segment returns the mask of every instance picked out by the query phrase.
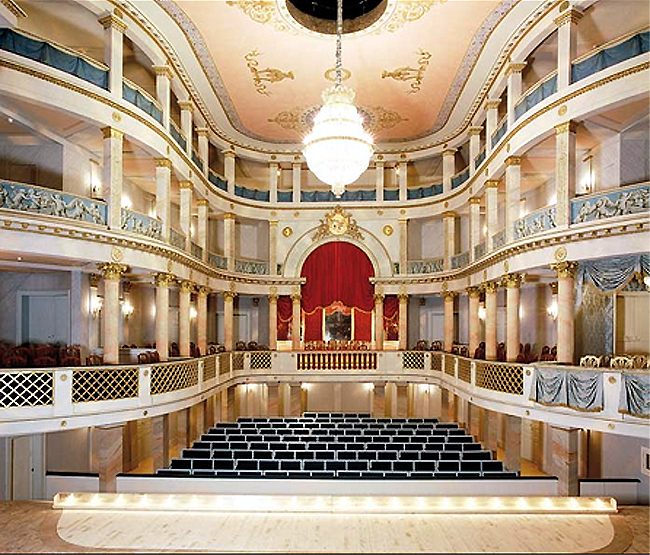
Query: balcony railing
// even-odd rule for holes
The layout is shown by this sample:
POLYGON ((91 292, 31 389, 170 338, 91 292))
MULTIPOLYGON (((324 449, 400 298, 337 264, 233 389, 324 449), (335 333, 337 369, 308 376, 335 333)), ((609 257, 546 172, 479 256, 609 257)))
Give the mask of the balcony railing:
POLYGON ((301 202, 347 202, 370 201, 376 200, 376 190, 346 190, 338 199, 331 190, 325 191, 301 191, 300 196, 301 202))
POLYGON ((514 111, 516 120, 518 118, 548 97, 557 92, 557 72, 555 71, 545 77, 528 90, 515 106, 514 111))
POLYGON ((517 220, 513 225, 513 235, 516 240, 535 235, 556 228, 556 206, 548 206, 539 209, 517 220))
POLYGON ((494 148, 499 141, 505 134, 507 130, 507 116, 506 114, 497 125, 496 129, 492 135, 491 140, 491 146, 494 148))
POLYGON ((571 223, 581 223, 599 220, 617 216, 647 212, 650 210, 650 183, 632 185, 609 191, 579 197, 571 200, 571 223))
POLYGON ((279 203, 288 203, 293 202, 293 192, 291 191, 278 191, 277 194, 277 199, 279 203))
POLYGON ((227 191, 227 182, 213 171, 211 168, 208 173, 208 180, 219 189, 223 191, 227 191))
POLYGON ((487 250, 487 246, 485 242, 481 242, 480 244, 474 246, 474 259, 477 260, 481 258, 486 254, 487 250))
POLYGON ((122 207, 121 212, 121 229, 127 231, 155 239, 162 240, 162 232, 163 226, 160 220, 145 215, 122 207))
POLYGON ((461 185, 469 179, 470 174, 469 167, 466 167, 458 173, 451 178, 451 188, 454 189, 461 185))
POLYGON ((204 167, 204 163, 203 161, 195 150, 192 150, 192 152, 191 157, 194 164, 195 164, 202 172, 204 167))
POLYGON ((376 370, 377 366, 377 352, 351 351, 317 351, 297 353, 297 370, 301 371, 312 370, 376 370))
POLYGON ((497 249, 502 247, 505 245, 506 239, 506 231, 504 228, 492 236, 492 243, 493 249, 497 249))
POLYGON ((170 232, 170 244, 178 249, 185 250, 186 244, 186 239, 185 235, 171 227, 170 232))
POLYGON ((197 244, 193 242, 191 242, 191 255, 198 259, 202 259, 203 253, 203 248, 201 247, 197 244))
POLYGON ((185 152, 187 148, 187 141, 183 133, 178 126, 174 120, 170 118, 170 133, 175 142, 179 145, 181 149, 185 152))
POLYGON ((20 183, 1 180, 0 185, 0 208, 23 211, 39 214, 55 216, 102 225, 107 225, 107 206, 104 202, 54 190, 20 183))
MULTIPOLYGON (((407 189, 407 199, 410 200, 431 197, 443 193, 443 184, 431 184, 433 185, 424 186, 417 188, 411 188, 407 189)), ((399 198, 399 193, 396 189, 397 194, 399 198)), ((389 199, 386 199, 384 194, 385 201, 389 199)))
POLYGON ((235 259, 235 272, 239 273, 257 275, 268 275, 269 271, 268 262, 262 261, 239 259, 235 259))
POLYGON ((163 115, 162 108, 158 102, 158 101, 137 85, 125 78, 123 79, 123 99, 133 104, 160 123, 163 121, 163 115))
POLYGON ((469 251, 466 251, 453 256, 452 255, 451 262, 451 269, 458 269, 464 267, 468 265, 470 260, 470 255, 469 251))
POLYGON ((486 157, 486 151, 484 146, 483 148, 476 157, 474 161, 474 169, 477 169, 485 159, 486 157))
POLYGON ((208 263, 213 266, 220 269, 227 270, 227 257, 213 253, 208 253, 208 263))
POLYGON ((108 89, 109 68, 103 64, 85 56, 80 53, 51 41, 36 36, 26 32, 7 28, 0 28, 0 49, 33 60, 75 76, 104 89, 108 89))
POLYGON ((408 261, 408 274, 428 274, 442 272, 444 268, 444 258, 436 258, 434 259, 430 259, 414 260, 408 261))
POLYGON ((235 185, 234 190, 236 196, 243 198, 260 201, 261 202, 269 202, 270 198, 270 192, 267 190, 260 190, 249 188, 243 186, 235 185))

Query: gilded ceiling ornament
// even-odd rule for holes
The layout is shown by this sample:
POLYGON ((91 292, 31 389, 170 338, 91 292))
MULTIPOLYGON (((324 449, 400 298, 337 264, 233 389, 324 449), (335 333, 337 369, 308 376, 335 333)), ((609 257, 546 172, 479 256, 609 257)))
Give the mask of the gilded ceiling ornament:
MULTIPOLYGON (((324 74, 325 79, 334 82, 336 79, 336 68, 329 68, 324 74)), ((352 74, 350 70, 341 67, 341 81, 344 81, 350 78, 352 74)))
POLYGON ((226 5, 233 7, 237 7, 241 10, 255 22, 263 25, 272 24, 276 31, 283 32, 293 32, 290 27, 280 16, 275 0, 227 0, 226 5))
POLYGON ((389 236, 391 236, 392 235, 394 231, 391 225, 386 225, 383 227, 383 231, 384 235, 389 236))
POLYGON ((405 25, 416 21, 422 18, 431 8, 434 4, 446 2, 446 0, 418 0, 408 1, 398 1, 396 10, 384 29, 388 32, 392 33, 400 29, 405 25))
POLYGON ((293 234, 293 230, 291 227, 287 226, 282 229, 282 234, 283 236, 288 238, 289 237, 293 234))
POLYGON ((339 236, 348 235, 358 240, 363 240, 364 238, 359 229, 356 220, 352 219, 350 214, 344 211, 341 206, 336 206, 333 210, 325 215, 325 220, 321 219, 319 227, 313 237, 314 242, 325 237, 332 236, 339 236))
POLYGON ((253 77, 253 81, 256 91, 260 94, 270 96, 272 92, 268 91, 266 83, 276 83, 286 79, 294 79, 294 75, 292 71, 284 72, 278 69, 266 68, 262 69, 258 69, 259 65, 257 58, 261 53, 255 49, 244 56, 247 66, 253 77))
POLYGON ((408 93, 416 93, 420 91, 424 75, 429 65, 429 61, 432 56, 430 52, 420 49, 418 52, 419 57, 417 61, 418 67, 415 68, 407 66, 398 68, 392 71, 388 71, 384 70, 382 73, 382 79, 387 78, 391 78, 400 81, 413 81, 410 85, 410 90, 405 91, 408 93))

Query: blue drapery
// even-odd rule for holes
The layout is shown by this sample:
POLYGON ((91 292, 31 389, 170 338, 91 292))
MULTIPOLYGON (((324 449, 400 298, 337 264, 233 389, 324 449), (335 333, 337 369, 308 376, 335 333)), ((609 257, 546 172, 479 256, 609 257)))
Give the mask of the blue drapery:
POLYGON ((399 190, 395 189, 385 189, 384 192, 384 201, 395 201, 399 200, 399 190))
POLYGON ((347 190, 337 199, 332 191, 301 191, 301 202, 333 202, 366 201, 372 201, 376 200, 376 190, 347 190))
POLYGON ((163 116, 162 112, 158 106, 145 96, 138 90, 130 86, 126 83, 123 83, 123 98, 136 106, 148 114, 161 124, 162 122, 163 116))
POLYGON ((469 168, 466 168, 465 170, 451 179, 451 188, 454 189, 469 179, 469 168))
POLYGON ((515 107, 515 119, 517 119, 526 112, 546 98, 553 94, 557 91, 557 75, 554 75, 525 96, 515 107))
POLYGON ((292 191, 278 191, 277 194, 277 198, 278 202, 292 202, 293 195, 292 191))
MULTIPOLYGON (((429 186, 412 189, 407 189, 407 200, 431 197, 440 194, 442 194, 443 190, 442 184, 434 184, 429 186)), ((390 200, 386 198, 386 190, 384 196, 385 200, 390 200)), ((391 200, 399 200, 397 195, 396 198, 391 200)), ((398 193, 397 189, 395 192, 398 193)))
POLYGON ((264 202, 269 202, 270 195, 269 191, 265 191, 254 189, 250 189, 246 187, 242 186, 235 185, 234 189, 235 195, 240 197, 259 201, 264 202))
POLYGON ((602 372, 582 371, 572 371, 559 368, 535 368, 535 381, 531 396, 531 400, 547 405, 556 406, 565 406, 582 411, 602 411, 604 402, 603 393, 603 376, 602 372))
POLYGON ((108 89, 108 71, 91 64, 80 56, 76 56, 64 51, 49 43, 28 37, 11 29, 5 28, 0 28, 0 49, 37 61, 83 79, 104 89, 108 89))
POLYGON ((208 174, 208 180, 219 189, 225 191, 227 191, 227 182, 222 179, 217 175, 210 170, 208 174))
POLYGON ((170 124, 170 133, 172 137, 175 141, 181 148, 184 152, 187 148, 187 142, 185 138, 181 134, 174 124, 170 124))
POLYGON ((572 82, 574 83, 604 69, 631 58, 648 52, 650 44, 650 31, 645 31, 634 36, 620 43, 600 51, 587 58, 572 65, 572 82))
POLYGON ((623 373, 622 378, 621 391, 619 403, 619 412, 643 418, 650 418, 650 374, 629 374, 623 373))

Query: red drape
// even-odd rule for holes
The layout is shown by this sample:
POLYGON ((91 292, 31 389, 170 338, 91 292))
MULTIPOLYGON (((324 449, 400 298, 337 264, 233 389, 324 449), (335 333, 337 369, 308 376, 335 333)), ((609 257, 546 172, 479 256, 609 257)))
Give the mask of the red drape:
POLYGON ((286 340, 290 339, 290 329, 292 317, 292 301, 290 296, 279 296, 277 303, 277 340, 286 340))
POLYGON ((354 308, 353 310, 354 326, 354 335, 353 339, 359 341, 372 341, 372 313, 354 308))
POLYGON ((305 330, 304 331, 304 341, 317 341, 322 340, 323 308, 317 308, 311 313, 304 313, 305 330))
MULTIPOLYGON (((302 267, 301 276, 306 278, 306 283, 302 288, 302 308, 306 314, 312 313, 318 308, 325 308, 338 301, 347 307, 357 308, 370 313, 374 305, 374 289, 368 278, 374 277, 374 269, 367 255, 359 248, 347 242, 330 242, 319 247, 308 256, 302 267)), ((305 340, 322 340, 322 320, 316 322, 316 318, 305 317, 305 340)), ((366 324, 366 319, 362 315, 359 331, 355 313, 355 339, 367 341, 371 341, 371 327, 366 324)))
POLYGON ((386 340, 397 340, 399 336, 399 302, 397 296, 391 295, 387 295, 384 300, 384 327, 386 340))

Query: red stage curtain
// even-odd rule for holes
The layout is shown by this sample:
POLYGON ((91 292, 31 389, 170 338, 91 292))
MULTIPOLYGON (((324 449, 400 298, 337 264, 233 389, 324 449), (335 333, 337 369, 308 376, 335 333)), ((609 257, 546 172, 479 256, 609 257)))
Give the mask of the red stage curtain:
POLYGON ((399 335, 399 302, 397 296, 391 295, 387 295, 384 300, 384 327, 386 340, 397 340, 399 335))
POLYGON ((311 313, 304 312, 305 331, 304 329, 304 341, 317 341, 322 340, 323 308, 317 308, 311 313))
POLYGON ((372 312, 363 311, 355 308, 353 309, 354 327, 354 335, 353 339, 359 341, 372 341, 372 312))
POLYGON ((279 296, 277 303, 277 340, 286 340, 290 339, 290 329, 292 317, 292 301, 290 296, 279 296))
MULTIPOLYGON (((318 308, 325 308, 338 301, 347 307, 356 308, 369 312, 374 308, 374 289, 368 278, 374 277, 374 269, 367 255, 359 248, 347 242, 338 241, 324 244, 312 252, 305 261, 300 275, 306 278, 306 283, 302 288, 302 309, 307 313, 311 313, 318 308)), ((316 319, 311 317, 309 322, 305 322, 305 339, 317 340, 322 339, 322 323, 318 321, 318 330, 314 329, 316 319)), ((371 340, 369 334, 366 340, 371 340)))

